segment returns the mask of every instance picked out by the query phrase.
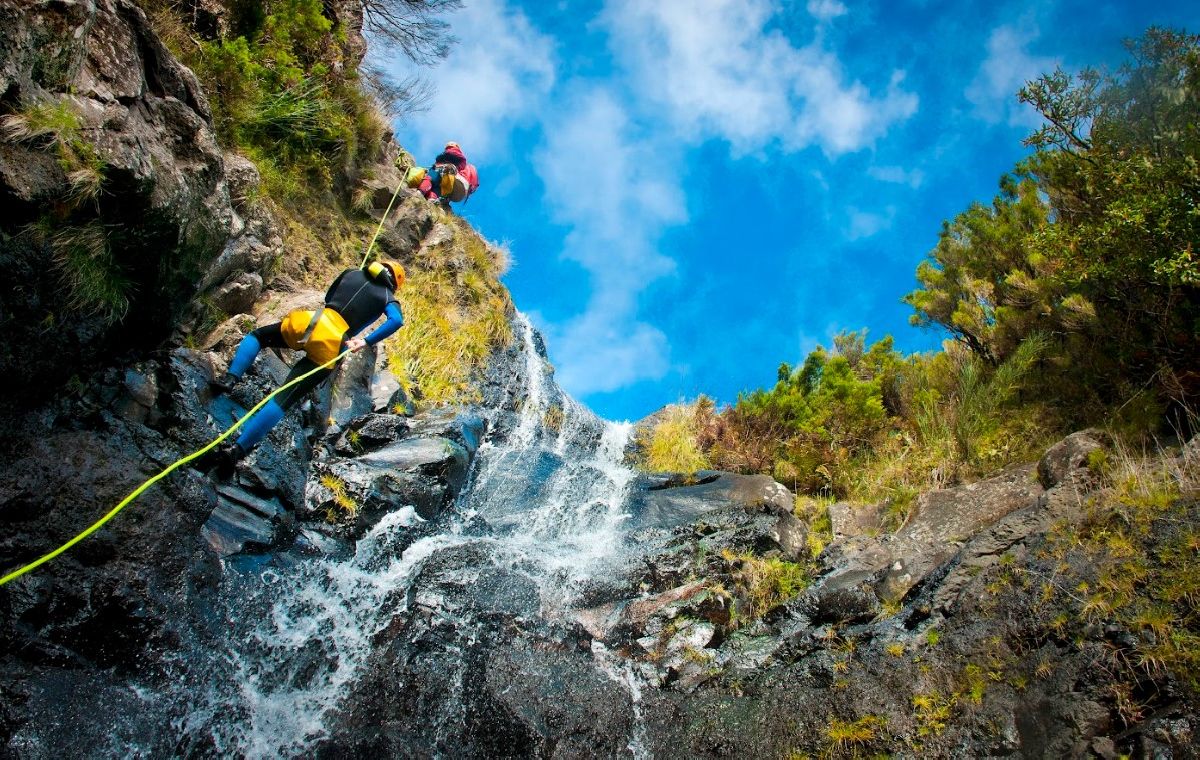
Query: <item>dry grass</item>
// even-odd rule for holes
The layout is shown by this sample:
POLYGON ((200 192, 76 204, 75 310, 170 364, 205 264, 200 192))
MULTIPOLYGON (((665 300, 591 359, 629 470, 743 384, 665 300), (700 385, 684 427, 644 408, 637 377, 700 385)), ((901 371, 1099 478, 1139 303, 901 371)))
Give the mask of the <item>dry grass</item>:
POLYGON ((708 459, 702 451, 698 442, 699 426, 697 418, 697 404, 680 403, 668 406, 657 415, 657 420, 641 440, 643 455, 639 466, 647 472, 675 472, 691 474, 710 466, 708 459))
POLYGON ((455 219, 453 236, 448 243, 423 251, 409 271, 408 282, 400 295, 407 325, 385 344, 390 368, 399 380, 406 394, 427 406, 463 403, 476 400, 472 382, 485 365, 493 350, 508 344, 512 337, 509 318, 512 308, 510 296, 498 279, 500 263, 491 254, 492 249, 464 222, 455 219))

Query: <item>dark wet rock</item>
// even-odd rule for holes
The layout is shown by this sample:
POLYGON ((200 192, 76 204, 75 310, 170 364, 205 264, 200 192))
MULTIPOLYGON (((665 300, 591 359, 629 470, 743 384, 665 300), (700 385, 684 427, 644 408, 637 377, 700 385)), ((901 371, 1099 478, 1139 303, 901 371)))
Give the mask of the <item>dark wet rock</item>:
POLYGON ((404 436, 409 431, 409 422, 407 418, 396 415, 371 413, 353 420, 339 436, 335 444, 335 450, 338 455, 345 457, 354 457, 375 450, 404 436))
POLYGON ((409 507, 424 520, 434 519, 451 506, 466 480, 470 456, 460 444, 445 438, 409 437, 353 459, 325 461, 315 464, 310 482, 306 512, 308 516, 345 514, 344 520, 353 536, 361 535, 386 514, 409 507))
POLYGON ((217 554, 226 556, 245 551, 263 551, 289 544, 295 536, 295 520, 291 513, 285 509, 277 498, 261 498, 235 486, 226 484, 217 487, 218 498, 216 506, 201 529, 202 535, 217 554))
POLYGON ((730 622, 731 604, 728 594, 715 592, 707 581, 696 581, 656 594, 612 603, 576 612, 576 619, 594 638, 610 644, 623 644, 661 631, 668 621, 681 617, 704 620, 716 625, 726 625, 730 622))
POLYGON ((485 423, 479 415, 467 409, 453 408, 439 408, 423 413, 412 418, 410 422, 410 436, 436 436, 449 439, 461 446, 470 457, 477 451, 485 431, 485 423))
POLYGON ((1037 471, 1038 479, 1043 488, 1050 489, 1066 481, 1076 471, 1088 465, 1089 455, 1096 451, 1103 451, 1107 435, 1094 428, 1074 433, 1051 447, 1038 462, 1037 471))
POLYGON ((634 515, 632 525, 638 528, 667 528, 695 521, 711 511, 732 507, 749 513, 760 512, 777 515, 792 514, 793 496, 786 488, 767 476, 726 473, 712 473, 703 471, 696 474, 694 484, 682 480, 650 476, 642 479, 636 487, 630 508, 634 515))
POLYGON ((571 756, 618 755, 632 732, 633 715, 621 684, 595 667, 589 643, 580 629, 563 628, 535 620, 541 603, 537 584, 509 561, 494 555, 485 544, 449 547, 432 553, 410 589, 408 609, 377 635, 366 671, 343 702, 333 735, 320 747, 322 756, 370 753, 405 755, 418 746, 459 756, 530 756, 560 752, 571 756))
POLYGON ((371 379, 375 362, 375 349, 371 347, 352 354, 343 360, 329 387, 329 405, 328 424, 334 429, 339 430, 347 425, 351 420, 371 412, 374 406, 371 394, 371 379))
POLYGON ((100 191, 92 202, 71 204, 73 181, 47 141, 3 141, 0 151, 0 204, 5 208, 0 226, 5 242, 0 254, 0 274, 6 282, 21 282, 23 287, 6 292, 3 311, 14 324, 43 324, 50 317, 63 326, 55 335, 56 351, 45 351, 39 330, 12 330, 0 355, 0 372, 20 374, 24 381, 11 388, 3 403, 14 410, 48 398, 73 375, 89 371, 116 351, 149 349, 168 336, 195 289, 199 270, 220 251, 234 220, 223 172, 222 156, 211 131, 211 112, 192 72, 175 60, 154 34, 141 8, 128 0, 103 0, 93 3, 37 3, 0 1, 0 23, 6 31, 0 44, 0 94, 6 115, 40 104, 76 114, 80 137, 90 145, 102 167, 99 173, 100 191), (55 255, 44 238, 21 232, 44 217, 63 235, 103 235, 116 267, 129 279, 127 311, 121 323, 81 310, 55 268, 43 264, 55 255), (58 217, 45 217, 49 208, 62 209, 58 217))

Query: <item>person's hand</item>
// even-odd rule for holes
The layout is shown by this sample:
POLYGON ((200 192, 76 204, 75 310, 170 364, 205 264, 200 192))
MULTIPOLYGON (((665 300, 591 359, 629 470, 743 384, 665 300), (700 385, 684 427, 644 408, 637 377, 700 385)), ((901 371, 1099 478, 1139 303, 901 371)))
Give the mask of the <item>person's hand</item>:
POLYGON ((359 337, 355 337, 348 340, 347 347, 353 352, 357 352, 363 349, 367 345, 365 339, 359 337))

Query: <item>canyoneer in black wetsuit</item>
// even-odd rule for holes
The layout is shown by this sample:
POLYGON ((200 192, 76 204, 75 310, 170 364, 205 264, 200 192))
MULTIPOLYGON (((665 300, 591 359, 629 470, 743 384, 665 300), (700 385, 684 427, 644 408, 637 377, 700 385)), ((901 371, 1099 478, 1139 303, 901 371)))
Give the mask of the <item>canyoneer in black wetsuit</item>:
MULTIPOLYGON (((349 269, 341 273, 326 292, 323 309, 314 311, 300 310, 291 312, 280 322, 260 327, 245 336, 239 345, 226 373, 209 383, 216 393, 228 392, 241 378, 263 348, 288 348, 305 351, 305 355, 289 370, 288 381, 305 374, 324 364, 348 348, 356 352, 388 337, 403 325, 403 316, 395 295, 405 280, 404 270, 397 262, 373 262, 361 269, 349 269), (387 320, 363 339, 355 336, 385 314, 387 320)), ((219 447, 211 461, 220 476, 230 475, 236 462, 248 454, 284 416, 286 412, 333 373, 335 365, 315 373, 272 399, 246 422, 236 442, 219 447)))

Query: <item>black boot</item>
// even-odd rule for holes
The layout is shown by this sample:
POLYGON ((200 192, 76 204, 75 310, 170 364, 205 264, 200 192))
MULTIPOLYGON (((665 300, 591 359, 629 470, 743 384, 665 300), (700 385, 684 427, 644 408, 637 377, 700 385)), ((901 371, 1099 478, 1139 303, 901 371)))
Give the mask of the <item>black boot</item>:
POLYGON ((249 453, 235 442, 226 441, 196 460, 196 469, 209 474, 219 480, 228 480, 235 472, 237 463, 249 453))
POLYGON ((239 377, 227 371, 219 378, 214 378, 209 381, 209 385, 212 392, 215 396, 229 393, 240 379, 239 377))

